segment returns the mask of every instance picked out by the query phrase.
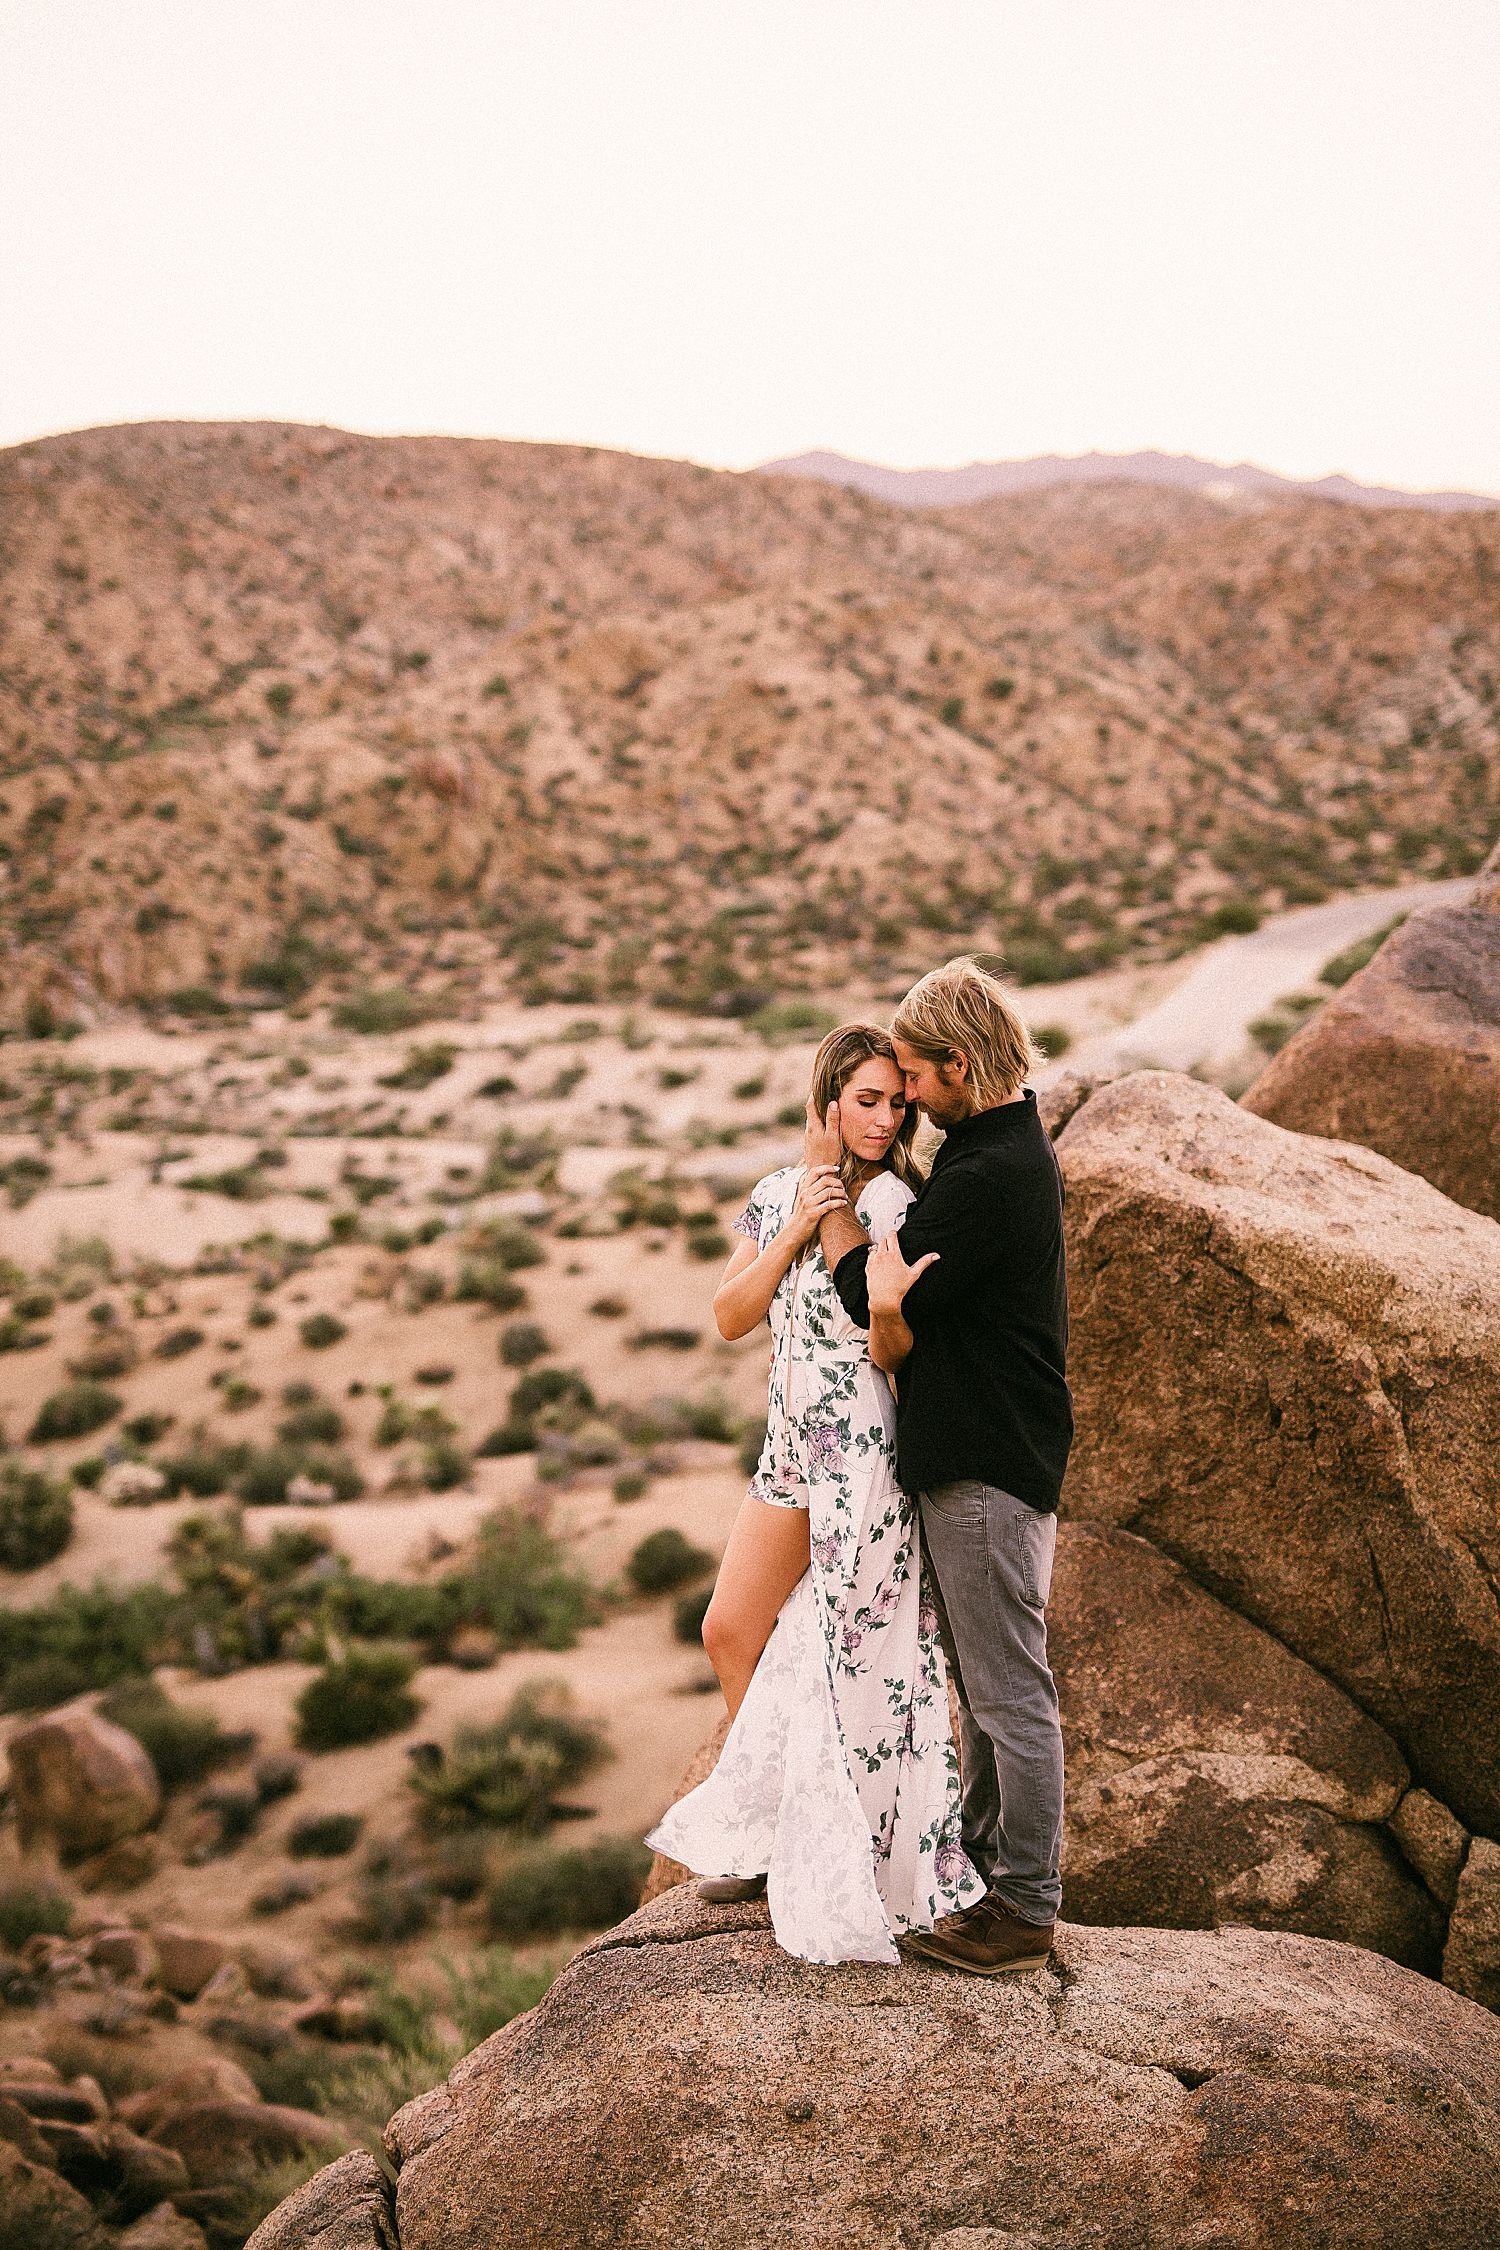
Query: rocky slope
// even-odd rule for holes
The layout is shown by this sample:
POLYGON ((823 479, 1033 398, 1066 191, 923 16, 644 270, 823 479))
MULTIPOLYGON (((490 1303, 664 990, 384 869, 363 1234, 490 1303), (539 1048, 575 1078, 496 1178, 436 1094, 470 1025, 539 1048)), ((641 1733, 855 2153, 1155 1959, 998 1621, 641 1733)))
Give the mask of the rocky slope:
POLYGON ((1297 499, 1234 506, 1140 486, 1047 490, 944 511, 909 511, 824 487, 580 449, 351 435, 275 425, 159 425, 81 433, 0 455, 0 924, 17 963, 4 1006, 42 1029, 130 996, 210 1011, 230 997, 391 980, 450 1001, 503 978, 528 995, 649 997, 734 1010, 778 989, 887 989, 947 946, 1000 943, 1021 975, 1046 979, 1135 950, 1158 953, 1229 919, 1337 887, 1476 866, 1500 815, 1498 518, 1359 510, 1297 499))

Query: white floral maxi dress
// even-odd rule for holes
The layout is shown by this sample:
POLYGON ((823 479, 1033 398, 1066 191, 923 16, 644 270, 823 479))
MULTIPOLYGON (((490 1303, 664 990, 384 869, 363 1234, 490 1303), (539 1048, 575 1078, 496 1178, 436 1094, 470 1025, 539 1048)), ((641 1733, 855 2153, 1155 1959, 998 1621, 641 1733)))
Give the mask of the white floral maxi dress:
MULTIPOLYGON (((811 1961, 898 1961, 894 1935, 921 1928, 983 1895, 985 1886, 962 1851, 959 1770, 950 1730, 947 1675, 933 1602, 923 1580, 917 1508, 894 1478, 894 1396, 869 1357, 867 1338, 846 1316, 816 1244, 784 1276, 769 1311, 773 1343, 766 1442, 749 1493, 768 1502, 810 1509, 811 1564, 782 1609, 712 1776, 671 1808, 646 1841, 702 1875, 767 1875, 774 1934, 788 1952, 811 1961)), ((788 1223, 802 1171, 792 1166, 758 1182, 736 1227, 763 1248, 788 1223)), ((898 1225, 912 1193, 890 1173, 879 1173, 860 1194, 856 1212, 876 1239, 898 1225)))

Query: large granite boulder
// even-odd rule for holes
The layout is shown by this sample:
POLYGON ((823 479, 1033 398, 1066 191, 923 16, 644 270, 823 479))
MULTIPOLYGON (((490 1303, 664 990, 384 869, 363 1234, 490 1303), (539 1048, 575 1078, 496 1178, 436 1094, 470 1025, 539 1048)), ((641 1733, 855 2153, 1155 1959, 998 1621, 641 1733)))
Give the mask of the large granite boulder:
POLYGON ((8 1745, 9 1779, 23 1851, 42 1838, 52 1840, 63 1859, 74 1860, 102 1850, 151 1826, 161 1814, 162 1794, 155 1768, 136 1737, 86 1707, 64 1707, 16 1730, 8 1745))
POLYGON ((1063 1500, 1066 1513, 1140 1531, 1215 1595, 1335 1682, 1394 1737, 1419 1781, 1473 1829, 1500 1835, 1500 1227, 1365 1149, 1285 1132, 1190 1078, 1150 1071, 1105 1086, 1077 1112, 1058 1143, 1066 1180, 1078 1438, 1063 1500))
MULTIPOLYGON (((388 2130, 401 2250, 1016 2250, 1143 2250, 1150 2244, 1277 2250, 1485 2250, 1500 2236, 1500 2021, 1453 1993, 1364 1950, 1276 1932, 1061 1929, 1053 1971, 987 1982, 919 1964, 809 1968, 776 1948, 763 1906, 712 1910, 680 1887, 584 1950, 537 2008, 485 2042, 437 2089, 399 2111, 388 2130)), ((272 2233, 276 2250, 311 2237, 272 2233)))
MULTIPOLYGON (((1063 1870, 1069 1920, 1202 1928, 1232 1921, 1360 1943, 1431 1974, 1439 1970, 1446 1921, 1431 1884, 1418 1879, 1413 1849, 1396 1849, 1384 1826, 1413 1798, 1407 1767, 1390 1737, 1337 1688, 1260 1628, 1226 1609, 1144 1539, 1100 1524, 1061 1524, 1049 1608, 1051 1653, 1060 1695, 1067 1761, 1063 1870)), ((644 1905, 686 1879, 689 1871, 658 1853, 642 1895, 644 1905)), ((712 1769, 728 1727, 725 1720, 705 1743, 675 1792, 682 1796, 712 1769)))
POLYGON ((1441 1960, 1445 1917, 1383 1828, 1406 1794, 1408 1770, 1390 1738, 1336 1687, 1256 1625, 1224 1608, 1179 1566, 1139 1537, 1096 1524, 1061 1524, 1049 1611, 1050 1647, 1059 1688, 1067 1758, 1064 1859, 1065 1907, 1070 1921, 1204 1928, 1226 1921, 1349 1940, 1435 1975, 1441 1960))
POLYGON ((1500 856, 1497 852, 1468 904, 1436 906, 1414 914, 1389 937, 1370 963, 1329 1000, 1271 1062, 1243 1099, 1248 1110, 1292 1129, 1364 1144, 1432 1182, 1453 1199, 1500 1219, 1500 856))
POLYGON ((250 2237, 245 2250, 395 2250, 396 2240, 389 2187, 384 2171, 369 2152, 355 2149, 326 2166, 271 2213, 250 2237))

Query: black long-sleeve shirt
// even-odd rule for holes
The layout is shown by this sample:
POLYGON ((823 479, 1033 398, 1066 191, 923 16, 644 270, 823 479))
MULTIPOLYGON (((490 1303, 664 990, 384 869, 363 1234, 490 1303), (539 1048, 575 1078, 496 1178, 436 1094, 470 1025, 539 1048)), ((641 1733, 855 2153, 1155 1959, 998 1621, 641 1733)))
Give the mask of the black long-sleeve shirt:
MULTIPOLYGON (((964 1478, 1001 1487, 1043 1513, 1056 1509, 1073 1432, 1072 1402, 1065 1375, 1068 1324, 1060 1168, 1030 1088, 1020 1101, 985 1110, 949 1128, 931 1171, 898 1232, 902 1256, 909 1265, 931 1250, 940 1253, 909 1290, 902 1309, 915 1343, 897 1378, 897 1470, 902 1487, 913 1493, 964 1478)), ((833 1279, 851 1320, 869 1327, 866 1245, 840 1259, 833 1279)))

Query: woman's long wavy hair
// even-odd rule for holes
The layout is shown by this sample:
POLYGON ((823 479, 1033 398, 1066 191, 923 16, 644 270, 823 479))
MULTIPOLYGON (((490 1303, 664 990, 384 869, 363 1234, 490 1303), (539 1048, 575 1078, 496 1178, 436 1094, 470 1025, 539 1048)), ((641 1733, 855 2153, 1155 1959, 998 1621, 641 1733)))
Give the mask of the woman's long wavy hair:
MULTIPOLYGON (((887 1059, 899 1070, 890 1034, 876 1026, 853 1022, 830 1031, 817 1050, 812 1068, 811 1097, 821 1117, 841 1094, 856 1070, 868 1059, 887 1059)), ((920 1119, 916 1106, 910 1104, 884 1162, 903 1183, 916 1190, 923 1182, 912 1152, 912 1142, 920 1119)), ((840 1159, 840 1176, 851 1193, 862 1162, 845 1146, 840 1159)))

